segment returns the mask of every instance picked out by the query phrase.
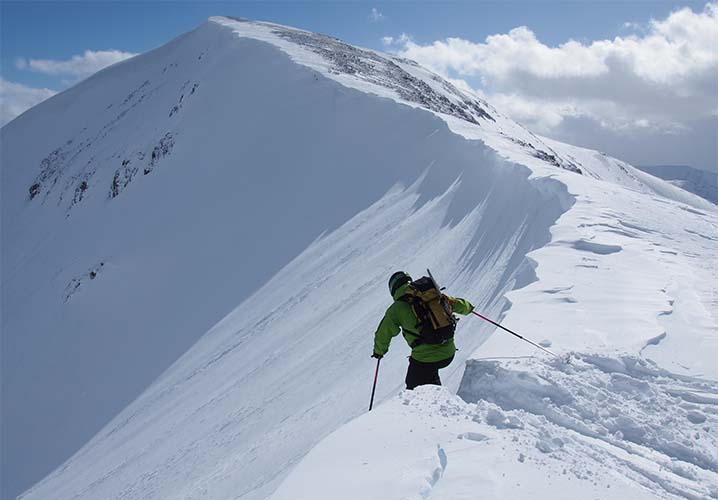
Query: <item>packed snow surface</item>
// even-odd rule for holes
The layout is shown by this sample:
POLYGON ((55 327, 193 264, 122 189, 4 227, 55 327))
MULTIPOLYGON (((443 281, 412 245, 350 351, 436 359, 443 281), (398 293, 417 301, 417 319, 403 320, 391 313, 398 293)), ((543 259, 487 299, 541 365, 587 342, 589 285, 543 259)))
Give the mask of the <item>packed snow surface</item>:
POLYGON ((470 361, 457 397, 442 387, 426 386, 403 392, 375 410, 342 427, 315 447, 275 492, 271 500, 308 499, 433 499, 510 498, 531 500, 541 498, 573 500, 579 498, 651 499, 718 498, 718 383, 674 375, 650 363, 635 357, 612 358, 572 353, 569 362, 525 358, 470 361))
POLYGON ((109 68, 24 114, 2 129, 3 473, 27 488, 90 439, 80 450, 22 496, 27 499, 278 498, 467 498, 487 490, 486 498, 635 498, 716 496, 716 389, 718 349, 718 215, 715 205, 608 156, 535 136, 483 101, 407 60, 354 47, 328 37, 276 25, 219 17, 163 47, 109 68), (531 347, 473 317, 461 321, 457 333, 458 356, 441 378, 465 400, 435 387, 401 394, 408 350, 398 338, 381 364, 376 411, 341 426, 366 411, 374 364, 370 357, 373 331, 389 302, 385 279, 398 268, 420 276, 428 266, 451 293, 471 300, 480 311, 571 359, 571 363, 542 361, 531 347))

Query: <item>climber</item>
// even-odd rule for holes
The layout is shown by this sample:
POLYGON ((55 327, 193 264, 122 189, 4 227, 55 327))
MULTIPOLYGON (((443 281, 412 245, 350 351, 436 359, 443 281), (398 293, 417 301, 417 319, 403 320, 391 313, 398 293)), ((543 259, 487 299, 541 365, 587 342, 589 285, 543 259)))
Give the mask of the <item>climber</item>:
POLYGON ((402 331, 404 338, 412 349, 406 379, 406 388, 411 390, 420 385, 441 385, 439 370, 448 366, 452 362, 456 349, 453 338, 458 318, 454 317, 454 313, 468 315, 473 311, 473 307, 467 300, 443 295, 432 277, 423 277, 415 281, 406 272, 398 271, 389 278, 389 288, 394 302, 387 310, 375 334, 372 358, 381 359, 387 352, 392 338, 402 331))

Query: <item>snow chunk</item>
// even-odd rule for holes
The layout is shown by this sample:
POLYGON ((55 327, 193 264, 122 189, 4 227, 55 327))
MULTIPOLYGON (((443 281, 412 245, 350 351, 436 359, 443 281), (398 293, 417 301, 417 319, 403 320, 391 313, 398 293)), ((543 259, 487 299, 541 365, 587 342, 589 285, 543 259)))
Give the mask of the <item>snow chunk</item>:
POLYGON ((702 413, 698 411, 692 410, 693 411, 689 411, 687 415, 687 419, 691 422, 695 424, 701 424, 706 421, 707 417, 702 413))
MULTIPOLYGON (((669 373, 646 361, 633 356, 583 355, 574 353, 571 365, 530 358, 515 360, 469 360, 459 391, 460 396, 470 402, 489 402, 502 408, 487 410, 486 422, 498 428, 509 428, 504 411, 515 410, 542 418, 554 425, 593 439, 597 439, 625 449, 632 449, 630 444, 641 445, 672 460, 678 460, 712 473, 718 473, 718 458, 715 454, 718 444, 716 432, 696 433, 692 424, 709 423, 709 431, 718 428, 711 396, 718 396, 718 383, 669 373), (677 405, 690 405, 684 419, 678 418, 677 405)), ((536 448, 545 453, 555 451, 557 443, 543 435, 536 443, 536 448)), ((526 424, 528 418, 520 418, 526 424)))
POLYGON ((523 423, 520 419, 513 415, 508 416, 499 410, 491 408, 486 415, 486 423, 495 427, 498 429, 521 429, 524 427, 523 423))
POLYGON ((504 368, 499 361, 468 360, 466 370, 458 394, 467 401, 475 401, 479 399, 484 399, 495 402, 504 409, 525 409, 534 413, 540 413, 547 403, 559 406, 572 403, 573 399, 571 394, 558 386, 544 379, 540 379, 525 371, 515 371, 504 368))

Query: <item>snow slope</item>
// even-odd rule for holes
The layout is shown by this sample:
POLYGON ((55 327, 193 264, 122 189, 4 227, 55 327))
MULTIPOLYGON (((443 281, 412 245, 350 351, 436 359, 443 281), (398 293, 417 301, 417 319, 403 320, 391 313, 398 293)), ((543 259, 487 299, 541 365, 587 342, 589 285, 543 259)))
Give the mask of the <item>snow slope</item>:
POLYGON ((643 171, 667 181, 672 184, 690 192, 694 193, 714 203, 718 204, 718 172, 712 172, 685 166, 661 165, 663 166, 642 166, 638 167, 643 171))
MULTIPOLYGON (((267 498, 316 442, 365 410, 371 371, 371 335, 388 301, 385 278, 398 267, 418 275, 428 266, 453 293, 469 298, 485 313, 505 320, 562 350, 647 357, 687 375, 715 376, 716 331, 715 244, 718 221, 712 204, 603 155, 535 136, 481 100, 460 91, 414 63, 343 44, 335 39, 280 26, 214 17, 208 23, 161 48, 112 67, 26 113, 2 128, 3 332, 3 473, 17 478, 18 489, 39 478, 95 434, 75 455, 25 494, 23 498, 267 498)), ((477 319, 467 319, 459 326, 457 359, 443 376, 450 388, 457 388, 468 356, 526 355, 512 339, 494 334, 477 319)), ((357 421, 386 426, 404 378, 406 347, 395 343, 382 368, 378 399, 388 406, 357 421)), ((315 449, 280 491, 295 491, 291 482, 323 473, 311 464, 342 459, 330 453, 317 460, 315 449)), ((703 494, 714 477, 699 471, 690 485, 671 486, 703 494)), ((616 470, 629 492, 643 483, 616 470)), ((470 408, 446 393, 425 392, 419 397, 447 399, 470 408)), ((582 441, 572 456, 598 452, 582 441)), ((486 395, 477 395, 478 404, 497 404, 486 395)), ((352 439, 370 439, 362 431, 351 431, 352 439)), ((530 461, 537 476, 546 465, 530 461)), ((539 422, 525 438, 542 433, 539 422)), ((310 487, 304 497, 321 498, 310 487)))
POLYGON ((286 479, 270 499, 426 499, 514 498, 519 500, 595 498, 636 499, 677 498, 717 498, 718 482, 716 447, 718 384, 674 377, 637 358, 614 359, 575 354, 570 364, 523 359, 471 361, 458 397, 441 387, 425 386, 405 392, 371 412, 343 426, 315 447, 286 479))

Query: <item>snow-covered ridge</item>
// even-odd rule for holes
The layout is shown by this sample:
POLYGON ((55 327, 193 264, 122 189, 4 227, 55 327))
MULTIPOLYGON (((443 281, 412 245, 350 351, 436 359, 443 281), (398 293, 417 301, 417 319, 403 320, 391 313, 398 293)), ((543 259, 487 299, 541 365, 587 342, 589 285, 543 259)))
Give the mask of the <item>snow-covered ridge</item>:
POLYGON ((229 19, 269 29, 271 33, 300 47, 316 54, 326 62, 332 74, 354 77, 364 83, 393 93, 401 100, 412 103, 438 113, 447 114, 478 125, 482 121, 496 121, 487 110, 497 113, 484 101, 470 97, 456 89, 453 85, 437 76, 433 76, 429 79, 440 87, 440 91, 436 91, 426 82, 403 69, 400 65, 408 65, 419 71, 424 71, 413 61, 390 56, 365 49, 361 49, 329 36, 294 29, 274 24, 253 22, 249 20, 229 17, 229 19))
POLYGON ((629 187, 647 193, 656 193, 678 199, 688 204, 706 207, 704 201, 664 183, 657 183, 626 163, 599 152, 571 146, 538 136, 515 122, 476 95, 459 89, 449 82, 413 61, 372 50, 355 47, 333 37, 276 24, 231 17, 212 17, 209 21, 228 27, 238 36, 265 41, 283 50, 296 62, 311 68, 343 85, 433 112, 445 119, 453 131, 470 139, 479 139, 506 159, 518 163, 540 167, 551 166, 629 187))
MULTIPOLYGON (((212 17, 208 23, 229 27, 238 35, 268 42, 287 52, 293 59, 347 86, 415 106, 480 127, 467 135, 480 138, 509 160, 525 163, 534 160, 563 169, 623 183, 632 183, 645 190, 646 184, 634 176, 627 164, 604 156, 604 162, 609 169, 591 169, 590 164, 601 158, 593 158, 583 166, 577 155, 583 151, 561 148, 521 127, 480 98, 456 87, 412 61, 394 56, 352 46, 332 37, 274 24, 229 17, 212 17)), ((66 206, 68 211, 83 200, 99 167, 105 169, 110 158, 120 165, 114 169, 110 185, 104 187, 109 197, 114 198, 140 173, 147 176, 162 159, 172 153, 177 132, 171 129, 153 132, 149 137, 136 135, 131 142, 134 152, 113 152, 112 157, 99 157, 85 154, 94 145, 101 147, 108 134, 142 103, 166 86, 166 82, 146 79, 133 86, 120 100, 107 103, 91 125, 86 126, 41 158, 39 172, 26 188, 30 198, 40 197, 44 204, 53 195, 57 204, 66 206)), ((187 101, 192 100, 200 85, 196 75, 201 69, 206 51, 201 51, 191 65, 195 66, 192 77, 183 81, 173 101, 164 105, 170 118, 180 113, 187 101)), ((162 76, 177 69, 178 62, 167 62, 161 70, 162 76)), ((454 126, 454 130, 462 134, 464 126, 454 126)))
MULTIPOLYGON (((267 498, 307 451, 325 435, 364 411, 372 362, 368 357, 374 328, 388 302, 385 278, 398 267, 419 275, 428 266, 452 292, 470 298, 482 311, 552 344, 554 349, 615 356, 648 356, 662 362, 674 353, 683 373, 708 374, 713 367, 717 270, 711 265, 718 220, 708 203, 607 156, 535 136, 489 106, 412 63, 292 28, 213 17, 208 23, 161 48, 108 69, 22 115, 2 129, 3 304, 10 313, 3 318, 3 414, 17 430, 10 445, 21 473, 45 459, 46 442, 57 443, 54 458, 63 457, 100 430, 79 452, 24 495, 28 498, 267 498), (38 353, 36 364, 17 354, 38 353), (9 415, 7 401, 18 403, 9 415), (700 344, 700 352, 682 347, 700 344)), ((460 323, 458 357, 443 379, 458 388, 468 356, 526 354, 516 342, 494 334, 474 318, 460 323)), ((402 386, 406 347, 395 344, 383 363, 378 401, 393 397, 402 386)), ((702 483, 685 491, 706 491, 702 483)))
MULTIPOLYGON (((465 137, 479 139, 494 148, 501 156, 531 166, 536 176, 551 175, 564 181, 577 200, 552 229, 552 243, 531 253, 540 279, 522 290, 509 294, 514 305, 505 320, 522 331, 541 336, 556 350, 587 349, 605 354, 598 358, 587 355, 584 359, 606 359, 602 366, 624 366, 620 356, 644 354, 680 372, 717 377, 714 360, 718 355, 718 326, 715 257, 711 242, 718 241, 718 222, 714 208, 691 195, 654 180, 625 163, 599 153, 543 140, 555 157, 566 158, 591 180, 547 173, 546 164, 557 165, 541 154, 532 154, 533 145, 523 140, 520 128, 510 123, 497 131, 497 120, 468 120, 455 113, 441 113, 451 128, 465 137), (513 132, 507 140, 507 128, 513 132)), ((618 423, 611 414, 596 416, 597 429, 583 432, 592 439, 604 433, 615 434, 616 451, 583 449, 583 454, 595 454, 600 463, 613 453, 615 460, 607 470, 609 488, 618 469, 630 483, 607 494, 611 498, 638 497, 649 491, 648 497, 699 497, 716 494, 715 443, 702 437, 691 429, 705 414, 690 405, 700 400, 708 405, 702 409, 711 413, 713 400, 682 389, 662 393, 649 369, 643 372, 651 380, 635 381, 636 390, 650 393, 648 404, 630 410, 638 421, 625 418, 618 423), (688 412, 676 421, 671 410, 678 403, 688 412), (625 441, 647 446, 651 451, 634 451, 625 441), (674 422, 676 435, 661 431, 666 422, 674 422), (646 457, 659 465, 645 465, 646 457), (673 472, 661 474, 663 467, 673 472)), ((336 450, 317 462, 312 454, 283 485, 276 497, 334 498, 338 495, 382 498, 411 497, 412 490, 397 491, 396 472, 388 465, 388 478, 379 473, 352 487, 323 480, 328 469, 338 469, 336 477, 352 476, 373 463, 366 461, 341 471, 344 456, 337 453, 354 447, 354 439, 344 433, 344 439, 334 439, 336 450)), ((437 492, 434 488, 447 469, 445 450, 439 446, 438 467, 427 471, 426 481, 413 492, 424 499, 429 493, 457 497, 452 488, 463 483, 460 478, 437 492)), ((532 354, 529 348, 509 336, 495 335, 474 356, 532 354)), ((554 487, 549 490, 553 497, 558 490, 567 492, 567 497, 584 497, 600 483, 593 480, 576 488, 554 487)), ((548 454, 563 446, 562 438, 546 439, 540 425, 538 450, 548 454)), ((482 387, 487 382, 474 370, 467 370, 461 387, 482 387)), ((587 372, 569 370, 564 384, 584 384, 587 372)), ((510 395, 528 379, 519 374, 518 378, 509 377, 503 390, 510 395)), ((345 80, 354 72, 338 62, 328 71, 345 80)), ((463 397, 494 402, 486 393, 462 390, 463 397)), ((595 474, 580 455, 583 469, 573 471, 580 480, 595 474)), ((343 61, 347 52, 332 42, 333 55, 324 59, 343 61)), ((557 406, 565 412, 566 401, 539 401, 533 408, 557 406)), ((356 439, 379 446, 389 438, 374 441, 367 432, 358 432, 356 439)), ((284 48, 296 60, 319 68, 294 48, 284 48)), ((612 374, 614 390, 624 394, 631 383, 618 384, 619 374, 612 374)), ((584 422, 568 426, 568 433, 591 427, 584 422)), ((405 464, 402 455, 392 455, 390 464, 405 464)), ((279 28, 272 31, 284 39, 296 39, 279 28)), ((494 497, 516 496, 516 487, 494 497)), ((566 418, 557 417, 551 423, 566 426, 566 418)), ((702 428, 710 438, 716 423, 702 428)), ((376 425, 388 425, 387 419, 379 417, 376 425)), ((247 35, 245 27, 234 27, 242 35, 247 35)), ((578 394, 590 394, 590 389, 579 388, 578 394)), ((353 81, 347 84, 360 88, 364 83, 353 81)), ((508 410, 526 409, 520 403, 508 410)), ((459 467, 475 470, 464 462, 459 467)), ((535 495, 536 480, 529 490, 535 495)), ((392 96, 401 102, 413 100, 392 96)), ((474 487, 485 489, 484 481, 474 487)), ((468 365, 481 366, 481 360, 468 365)))
MULTIPOLYGON (((92 498, 174 496, 187 489, 200 498, 204 489, 261 499, 320 437, 364 409, 364 387, 356 383, 370 363, 365 353, 377 319, 386 302, 385 275, 398 266, 418 273, 427 265, 496 315, 505 307, 504 293, 533 279, 525 254, 549 241, 548 229, 571 200, 561 185, 550 179, 528 183, 529 169, 504 161, 482 143, 456 136, 436 114, 348 87, 292 60, 271 44, 237 35, 217 23, 209 23, 161 48, 107 69, 22 115, 2 129, 3 321, 3 423, 13 430, 3 442, 4 473, 24 485, 41 478, 115 418, 92 442, 26 496, 92 498), (218 452, 226 463, 241 459, 255 464, 229 476, 217 468, 218 452), (216 323, 220 324, 159 379, 162 372, 216 323), (192 471, 175 465, 188 449, 194 450, 192 471), (123 411, 153 380, 155 385, 123 411), (43 186, 30 191, 44 171, 43 186), (72 204, 77 187, 82 197, 72 204)), ((451 380, 457 386, 465 357, 484 340, 485 328, 466 337, 451 380)), ((398 356, 384 368, 397 383, 379 390, 379 399, 397 391, 404 362, 398 356)))
POLYGON ((515 123, 479 97, 458 89, 454 85, 410 60, 371 50, 356 47, 330 36, 309 32, 271 23, 258 22, 245 19, 216 17, 210 20, 231 27, 237 34, 267 41, 283 49, 296 61, 319 71, 345 85, 426 109, 441 115, 451 116, 486 129, 519 146, 526 155, 534 157, 554 166, 579 173, 582 169, 569 159, 559 154, 540 138, 515 123))
MULTIPOLYGON (((530 253, 541 280, 509 296, 523 307, 514 306, 518 326, 535 331, 533 317, 545 317, 543 330, 548 330, 559 349, 578 350, 589 348, 634 354, 645 348, 678 371, 718 377, 718 372, 706 360, 711 357, 680 359, 687 351, 674 345, 674 335, 667 336, 665 320, 675 309, 675 296, 687 288, 695 290, 697 303, 704 304, 682 318, 681 335, 718 356, 718 348, 710 339, 716 325, 715 287, 706 283, 718 277, 713 267, 704 257, 711 254, 708 246, 718 238, 716 207, 709 202, 648 175, 622 161, 598 152, 536 137, 480 99, 471 96, 410 61, 352 46, 333 38, 273 24, 223 18, 211 18, 240 36, 260 39, 281 48, 295 61, 307 66, 344 85, 433 112, 445 121, 451 130, 468 139, 481 141, 503 158, 530 167, 535 178, 547 176, 565 183, 575 200, 561 202, 565 213, 552 230, 552 243, 530 253), (544 300, 546 290, 574 289, 571 297, 565 300, 544 300), (423 87, 411 84, 418 78, 431 88, 427 98, 419 99, 413 89, 423 87), (640 305, 614 307, 617 296, 627 305, 640 297, 640 305), (632 330, 631 336, 612 326, 617 323, 632 330), (466 115, 470 103, 483 112, 466 115), (449 101, 456 106, 448 110, 438 104, 449 101), (672 337, 657 349, 658 340, 672 337), (540 304, 540 311, 526 304, 540 304), (596 288, 597 275, 603 285, 596 288), (583 304, 592 312, 587 317, 583 304), (670 361, 662 352, 671 352, 670 361)), ((498 336, 487 345, 488 352, 496 355, 507 348, 525 351, 498 336)))

